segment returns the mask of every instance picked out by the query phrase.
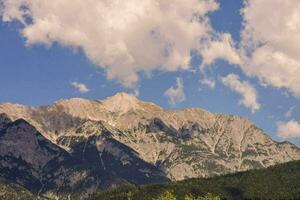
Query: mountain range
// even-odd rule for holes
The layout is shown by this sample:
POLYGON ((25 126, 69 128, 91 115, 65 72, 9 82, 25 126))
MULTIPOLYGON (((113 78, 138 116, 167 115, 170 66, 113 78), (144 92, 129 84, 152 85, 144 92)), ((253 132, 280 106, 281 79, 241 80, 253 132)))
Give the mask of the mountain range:
POLYGON ((191 178, 210 177, 255 169, 265 168, 278 164, 300 159, 300 148, 288 142, 276 142, 248 119, 237 116, 213 113, 197 108, 193 108, 177 110, 166 110, 152 103, 141 101, 131 94, 119 93, 104 100, 90 100, 77 98, 62 100, 48 106, 36 107, 7 103, 0 103, 0 177, 6 181, 22 186, 32 193, 43 198, 54 199, 80 199, 104 190, 130 184, 148 184, 183 180, 191 178))

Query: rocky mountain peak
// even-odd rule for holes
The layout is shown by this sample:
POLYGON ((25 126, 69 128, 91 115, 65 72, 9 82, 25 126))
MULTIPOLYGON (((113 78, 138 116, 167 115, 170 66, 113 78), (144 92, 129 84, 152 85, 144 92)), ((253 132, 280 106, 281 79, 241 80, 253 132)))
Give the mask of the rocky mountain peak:
POLYGON ((140 104, 139 106, 139 101, 134 95, 122 92, 120 92, 113 96, 106 99, 102 101, 106 109, 112 112, 120 112, 122 113, 127 112, 130 110, 142 109, 141 108, 140 104))
POLYGON ((80 98, 76 98, 60 100, 55 103, 55 105, 59 107, 63 107, 67 110, 72 112, 71 113, 83 114, 84 116, 88 113, 92 113, 96 110, 100 110, 103 112, 116 112, 123 113, 127 112, 131 110, 142 109, 140 105, 140 101, 133 95, 127 93, 121 92, 111 97, 109 97, 103 100, 89 100, 80 98))
POLYGON ((33 108, 32 107, 19 104, 5 103, 1 104, 0 105, 0 113, 4 113, 12 120, 14 120, 22 118, 26 119, 28 115, 28 113, 30 113, 33 108))
POLYGON ((55 102, 55 105, 60 106, 65 106, 63 107, 72 106, 79 106, 87 104, 91 103, 89 102, 91 101, 86 99, 80 98, 72 98, 68 99, 62 99, 58 101, 55 102))

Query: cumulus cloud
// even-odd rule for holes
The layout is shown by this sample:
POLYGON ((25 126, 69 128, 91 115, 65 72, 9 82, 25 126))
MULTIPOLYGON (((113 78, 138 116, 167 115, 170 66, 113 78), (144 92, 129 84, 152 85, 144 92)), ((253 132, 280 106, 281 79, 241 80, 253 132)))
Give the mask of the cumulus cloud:
POLYGON ((216 88, 215 87, 215 80, 209 79, 210 78, 205 78, 201 80, 200 81, 201 84, 206 86, 212 89, 216 88))
POLYGON ((300 98, 300 56, 299 52, 300 46, 300 0, 290 0, 286 1, 278 0, 245 0, 245 6, 242 11, 244 19, 244 29, 242 32, 242 43, 241 45, 244 56, 244 61, 242 68, 248 75, 257 77, 263 84, 272 86, 278 88, 286 88, 296 97, 300 98))
POLYGON ((239 104, 251 109, 252 113, 254 113, 258 110, 260 109, 260 104, 258 101, 258 97, 256 89, 250 83, 246 81, 241 81, 239 77, 240 76, 238 76, 234 74, 230 74, 226 77, 222 77, 221 80, 224 85, 228 87, 232 90, 236 92, 242 96, 242 98, 239 102, 239 104))
POLYGON ((230 34, 225 33, 225 34, 220 35, 218 38, 211 41, 201 49, 201 54, 203 58, 203 61, 201 65, 202 70, 204 69, 203 68, 212 64, 217 59, 221 59, 226 60, 230 63, 239 65, 242 64, 242 59, 239 52, 234 48, 235 45, 232 39, 230 34))
POLYGON ((79 92, 83 94, 89 92, 89 89, 85 84, 77 82, 71 82, 71 85, 79 92))
POLYGON ((285 118, 291 118, 292 117, 295 110, 295 107, 293 106, 289 108, 289 109, 285 114, 285 118))
POLYGON ((169 102, 171 106, 177 106, 175 105, 182 102, 187 98, 185 97, 183 81, 181 78, 177 78, 176 81, 176 86, 173 86, 170 88, 165 92, 165 97, 166 95, 169 99, 169 102))
POLYGON ((216 33, 211 27, 207 13, 218 10, 218 5, 215 0, 129 0, 124 1, 116 0, 37 0, 0 0, 0 13, 4 22, 20 21, 23 25, 21 32, 26 40, 27 45, 42 44, 49 46, 56 42, 63 46, 82 49, 86 56, 95 64, 104 69, 109 79, 115 79, 126 87, 134 87, 139 80, 139 72, 150 73, 155 70, 165 71, 188 70, 191 57, 190 52, 194 50, 203 55, 206 64, 212 63, 218 56, 225 59, 239 60, 232 51, 230 36, 216 33))
POLYGON ((292 121, 284 122, 279 122, 277 125, 277 132, 280 137, 285 138, 296 138, 300 137, 300 123, 294 120, 290 120, 292 121))

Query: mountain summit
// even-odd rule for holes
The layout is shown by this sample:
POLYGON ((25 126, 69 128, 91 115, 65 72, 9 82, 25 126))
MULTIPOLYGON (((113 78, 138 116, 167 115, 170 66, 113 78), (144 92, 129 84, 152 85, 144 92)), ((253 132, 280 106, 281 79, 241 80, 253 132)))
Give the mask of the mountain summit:
POLYGON ((121 93, 117 93, 115 96, 111 97, 108 98, 103 101, 103 105, 107 108, 106 109, 112 112, 117 112, 124 113, 129 111, 132 110, 142 109, 142 108, 139 103, 139 100, 133 95, 122 92, 121 93))
POLYGON ((171 180, 181 180, 196 177, 208 177, 252 169, 264 168, 277 164, 300 159, 300 149, 294 145, 287 142, 279 143, 274 141, 265 133, 249 120, 238 116, 211 113, 201 109, 186 109, 174 111, 166 110, 152 103, 141 101, 131 94, 119 93, 104 100, 90 100, 77 98, 57 101, 54 105, 39 107, 32 107, 7 103, 0 105, 0 113, 4 113, 0 116, 0 142, 7 146, 0 149, 0 175, 12 181, 17 180, 28 189, 37 193, 48 197, 59 196, 66 194, 79 195, 71 192, 77 190, 82 197, 115 185, 131 183, 136 184, 163 182, 171 180), (13 171, 17 174, 28 174, 29 179, 22 180, 22 176, 14 177, 13 171), (21 171, 15 166, 21 166, 25 171, 21 171), (19 138, 18 142, 14 144, 14 138, 19 138), (35 167, 33 160, 39 161, 35 167), (27 141, 31 138, 32 142, 27 141))
POLYGON ((113 96, 101 101, 99 100, 93 100, 95 101, 77 98, 76 98, 65 100, 61 100, 57 102, 56 103, 57 106, 61 106, 66 108, 72 110, 71 112, 75 113, 79 115, 80 115, 80 112, 93 112, 92 108, 93 109, 101 109, 106 112, 120 113, 124 113, 129 111, 132 110, 143 109, 140 105, 142 101, 138 100, 135 96, 122 92, 113 96))

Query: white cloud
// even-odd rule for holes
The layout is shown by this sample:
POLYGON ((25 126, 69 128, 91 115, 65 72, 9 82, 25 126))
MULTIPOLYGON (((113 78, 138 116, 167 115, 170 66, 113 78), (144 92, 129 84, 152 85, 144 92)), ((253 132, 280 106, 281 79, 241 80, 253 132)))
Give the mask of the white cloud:
POLYGON ((89 89, 85 84, 77 82, 71 82, 71 85, 77 90, 79 90, 77 91, 83 94, 89 92, 89 89))
POLYGON ((260 104, 258 101, 258 97, 256 89, 250 83, 246 81, 241 81, 239 77, 240 76, 238 76, 234 74, 230 74, 226 77, 222 77, 221 80, 224 85, 228 87, 232 90, 236 92, 242 96, 242 98, 239 102, 239 104, 251 109, 252 113, 254 113, 258 110, 260 109, 260 104))
POLYGON ((201 80, 200 81, 201 84, 206 86, 212 89, 216 88, 215 87, 215 80, 209 79, 210 78, 205 78, 201 80))
POLYGON ((295 110, 295 109, 294 105, 293 107, 288 108, 290 109, 285 113, 285 118, 291 118, 295 110))
POLYGON ((182 102, 187 98, 185 97, 183 81, 181 78, 177 78, 176 81, 176 86, 174 86, 170 88, 165 92, 165 97, 166 95, 169 99, 169 102, 171 106, 177 106, 175 105, 182 102))
POLYGON ((300 46, 300 1, 298 0, 245 0, 245 8, 242 10, 244 18, 244 29, 242 33, 242 47, 244 55, 244 63, 241 68, 249 75, 257 77, 263 84, 269 85, 278 88, 287 88, 295 97, 300 98, 300 56, 299 52, 300 46))
POLYGON ((212 41, 201 50, 201 54, 203 58, 203 61, 200 68, 204 68, 206 66, 213 64, 213 62, 217 59, 222 59, 226 60, 230 63, 239 65, 243 63, 242 62, 240 55, 234 47, 235 45, 232 39, 230 34, 224 34, 220 35, 217 39, 212 41))
POLYGON ((0 11, 3 21, 10 22, 16 20, 24 24, 21 33, 26 38, 27 45, 42 44, 49 46, 56 42, 67 47, 80 48, 92 62, 105 70, 108 78, 117 80, 126 87, 135 87, 139 79, 139 72, 150 73, 155 70, 166 71, 188 70, 190 61, 190 50, 197 50, 205 59, 205 64, 211 63, 218 57, 237 61, 238 59, 234 52, 229 34, 218 34, 211 27, 207 14, 218 9, 218 5, 215 0, 126 0, 122 1, 117 0, 18 0, 1 0, 0 11))
POLYGON ((300 137, 300 123, 294 120, 292 120, 288 122, 279 122, 277 125, 277 132, 280 137, 285 138, 293 138, 300 137))

